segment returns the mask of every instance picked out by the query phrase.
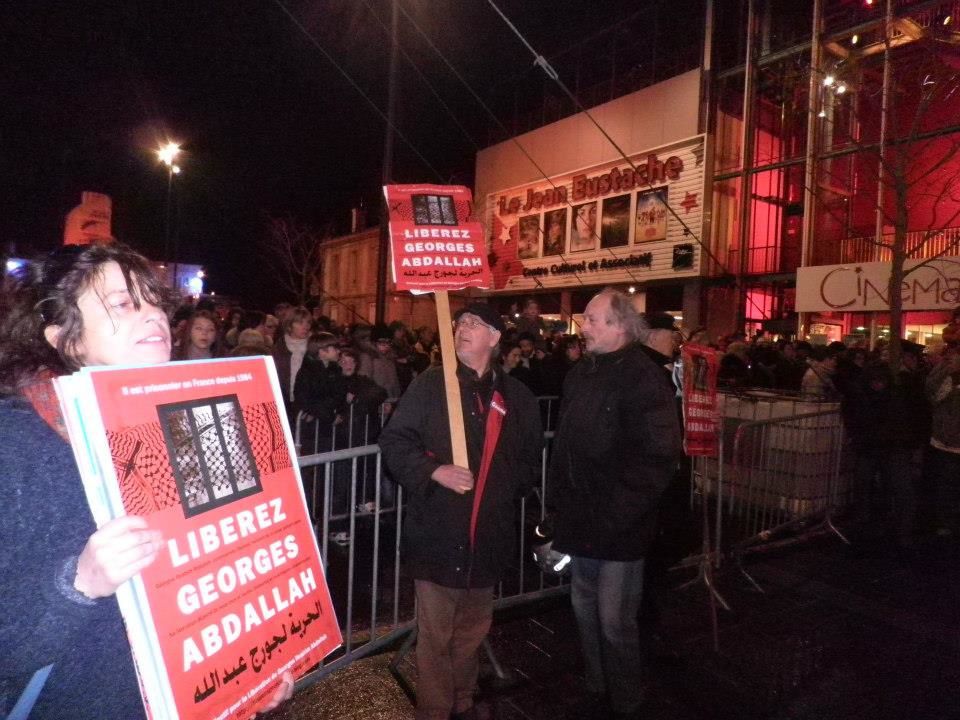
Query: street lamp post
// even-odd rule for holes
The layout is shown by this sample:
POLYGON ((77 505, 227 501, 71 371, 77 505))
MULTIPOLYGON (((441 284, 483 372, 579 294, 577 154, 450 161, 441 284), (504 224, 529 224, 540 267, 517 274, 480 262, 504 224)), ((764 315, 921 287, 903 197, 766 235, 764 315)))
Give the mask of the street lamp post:
MULTIPOLYGON (((170 260, 170 244, 172 220, 172 197, 173 177, 181 171, 180 166, 176 164, 175 160, 181 151, 179 144, 173 142, 169 142, 157 150, 157 155, 160 160, 168 168, 168 178, 165 213, 164 252, 165 260, 170 260)), ((173 250, 173 288, 177 289, 178 256, 177 248, 173 250)))

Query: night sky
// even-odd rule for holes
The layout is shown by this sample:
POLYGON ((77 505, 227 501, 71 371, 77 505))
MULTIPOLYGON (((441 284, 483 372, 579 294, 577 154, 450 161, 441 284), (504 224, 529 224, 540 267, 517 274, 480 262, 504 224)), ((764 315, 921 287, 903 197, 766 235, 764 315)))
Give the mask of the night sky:
MULTIPOLYGON (((39 2, 32 0, 7 7, 0 18, 0 86, 0 248, 26 257, 60 243, 64 214, 77 204, 84 189, 112 195, 114 234, 155 259, 163 255, 167 173, 154 154, 159 143, 169 138, 183 143, 182 172, 173 183, 182 262, 198 262, 209 268, 209 289, 240 297, 251 306, 279 300, 257 246, 270 216, 289 215, 320 228, 347 229, 350 208, 362 202, 378 216, 385 123, 273 0, 212 0, 39 2)), ((408 20, 401 17, 401 44, 467 130, 469 138, 446 113, 408 63, 401 57, 398 126, 439 173, 439 178, 397 139, 394 177, 396 182, 439 181, 472 185, 474 152, 489 144, 491 121, 436 57, 408 20)), ((503 119, 510 115, 516 88, 543 88, 544 83, 528 52, 484 0, 401 0, 401 5, 503 119)), ((285 6, 381 108, 385 110, 389 39, 381 24, 389 26, 389 0, 283 0, 285 6)), ((499 0, 498 4, 537 49, 549 56, 580 44, 642 6, 629 0, 499 0)))

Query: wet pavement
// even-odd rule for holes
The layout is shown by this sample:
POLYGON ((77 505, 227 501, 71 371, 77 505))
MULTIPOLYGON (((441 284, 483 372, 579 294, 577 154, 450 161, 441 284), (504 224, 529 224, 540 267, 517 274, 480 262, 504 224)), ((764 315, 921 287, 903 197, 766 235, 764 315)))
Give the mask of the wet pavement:
MULTIPOLYGON (((718 610, 719 652, 715 652, 707 592, 701 584, 679 591, 674 587, 694 574, 691 569, 660 576, 653 584, 656 609, 647 612, 645 627, 649 642, 645 705, 641 717, 651 720, 735 719, 806 720, 960 720, 960 539, 927 537, 913 550, 904 550, 877 536, 854 532, 850 547, 831 536, 749 559, 745 565, 764 592, 758 592, 734 567, 726 568, 716 582, 733 611, 718 610)), ((566 597, 498 614, 490 637, 496 657, 509 673, 508 683, 495 682, 485 664, 484 694, 501 720, 587 719, 575 622, 566 597)), ((272 717, 288 720, 346 718, 388 720, 413 717, 411 703, 388 669, 391 653, 362 660, 303 691, 272 717)), ((411 655, 401 665, 402 674, 415 686, 416 674, 411 655)))

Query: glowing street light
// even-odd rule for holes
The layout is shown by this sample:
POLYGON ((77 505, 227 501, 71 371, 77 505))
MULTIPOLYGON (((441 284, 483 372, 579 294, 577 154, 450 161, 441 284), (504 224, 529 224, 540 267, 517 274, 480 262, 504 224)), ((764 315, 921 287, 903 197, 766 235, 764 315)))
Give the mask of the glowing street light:
POLYGON ((827 74, 823 80, 823 85, 827 87, 832 86, 835 82, 835 76, 832 74, 827 74))
MULTIPOLYGON (((175 161, 181 152, 181 146, 175 142, 169 141, 156 150, 156 154, 161 163, 168 168, 168 181, 166 199, 165 226, 164 231, 164 251, 165 259, 170 259, 170 252, 172 221, 172 198, 173 176, 181 173, 181 168, 175 161)), ((173 254, 173 282, 175 289, 177 285, 178 259, 178 250, 177 246, 179 238, 175 236, 173 254)))
POLYGON ((157 156, 163 164, 167 165, 171 172, 179 172, 179 167, 175 165, 174 161, 181 151, 180 145, 173 142, 169 142, 157 150, 157 156))

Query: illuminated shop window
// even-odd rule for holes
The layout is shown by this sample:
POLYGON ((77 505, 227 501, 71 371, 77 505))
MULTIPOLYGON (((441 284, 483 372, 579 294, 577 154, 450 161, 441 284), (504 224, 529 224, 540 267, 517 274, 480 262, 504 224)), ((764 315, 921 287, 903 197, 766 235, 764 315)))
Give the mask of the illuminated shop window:
POLYGON ((455 207, 452 195, 411 195, 414 213, 414 222, 418 225, 458 225, 455 207))
POLYGON ((249 437, 237 396, 232 395, 158 406, 158 411, 185 516, 189 517, 226 504, 261 491, 261 481, 251 449, 249 437))

